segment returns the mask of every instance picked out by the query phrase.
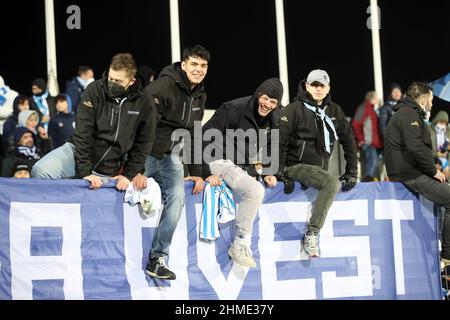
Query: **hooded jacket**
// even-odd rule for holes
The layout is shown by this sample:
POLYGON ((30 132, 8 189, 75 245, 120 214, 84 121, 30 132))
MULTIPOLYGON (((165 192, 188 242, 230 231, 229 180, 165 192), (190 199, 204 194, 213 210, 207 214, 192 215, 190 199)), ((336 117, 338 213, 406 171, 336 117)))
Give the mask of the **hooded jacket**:
POLYGON ((73 77, 71 80, 66 82, 66 84, 65 93, 70 97, 72 104, 73 108, 72 109, 74 113, 76 113, 81 97, 85 89, 82 84, 78 81, 78 77, 73 77))
POLYGON ((385 138, 385 142, 384 157, 388 176, 393 181, 402 181, 414 179, 424 174, 433 177, 437 172, 434 163, 434 158, 431 145, 431 137, 429 129, 423 118, 424 112, 420 106, 411 98, 407 96, 403 99, 393 108, 395 112, 386 129, 385 138))
MULTIPOLYGON (((305 90, 305 79, 299 83, 298 94, 294 101, 281 110, 280 135, 280 176, 285 168, 296 164, 303 163, 318 166, 325 170, 328 169, 330 154, 320 148, 321 141, 318 140, 323 138, 323 134, 317 129, 321 128, 321 121, 315 113, 305 107, 304 102, 316 108, 324 109, 325 114, 332 120, 341 145, 343 146, 346 163, 346 173, 356 177, 357 173, 357 160, 355 140, 351 127, 339 105, 331 101, 330 93, 326 96, 323 102, 320 106, 315 103, 313 97, 305 90)), ((330 140, 333 145, 335 141, 333 134, 330 131, 330 140)))
POLYGON ((34 106, 31 102, 31 99, 27 96, 22 94, 17 96, 14 100, 13 105, 13 113, 8 117, 3 126, 2 144, 4 145, 2 147, 5 152, 8 148, 9 140, 11 136, 13 136, 17 126, 18 126, 18 116, 20 112, 19 107, 19 101, 27 99, 29 101, 30 109, 31 110, 33 110, 34 106))
POLYGON ((203 82, 195 86, 193 90, 190 87, 190 83, 185 73, 181 68, 181 63, 177 62, 164 68, 161 72, 159 78, 148 85, 146 89, 147 94, 151 97, 158 110, 158 122, 155 134, 156 138, 150 154, 160 160, 166 153, 170 153, 177 142, 172 141, 173 132, 180 128, 190 130, 192 136, 194 121, 202 121, 206 99, 206 95, 203 82))
POLYGON ((124 96, 119 98, 111 98, 108 93, 107 78, 107 72, 105 72, 101 79, 90 84, 82 96, 76 116, 76 125, 73 137, 69 141, 75 145, 75 157, 80 176, 83 177, 91 175, 92 171, 109 176, 114 176, 122 172, 123 165, 123 175, 129 179, 133 178, 139 173, 143 173, 145 160, 153 145, 156 116, 156 111, 152 101, 144 92, 139 78, 129 88, 124 96))
MULTIPOLYGON (((258 115, 258 102, 259 92, 258 88, 253 96, 244 97, 223 103, 210 120, 202 126, 203 136, 208 129, 218 129, 223 136, 223 146, 217 141, 210 142, 215 145, 209 149, 213 149, 222 151, 222 157, 216 154, 214 160, 221 159, 228 159, 248 172, 249 175, 256 176, 257 174, 253 164, 258 163, 263 163, 265 167, 271 165, 270 160, 263 157, 266 155, 271 158, 272 149, 271 146, 271 130, 279 130, 279 125, 280 113, 279 108, 274 109, 270 114, 263 118, 258 115), (249 145, 255 141, 250 139, 244 134, 236 134, 236 139, 227 133, 227 129, 236 130, 240 129, 244 132, 254 132, 257 139, 255 145, 249 145), (233 157, 226 153, 227 148, 233 151, 233 157), (267 137, 266 141, 261 140, 261 133, 267 137)), ((208 165, 203 165, 203 176, 206 177, 211 174, 208 165)), ((278 171, 278 165, 272 173, 274 176, 278 171)), ((204 145, 204 150, 210 144, 206 141, 204 145)))
MULTIPOLYGON (((437 135, 436 124, 439 122, 444 122, 447 124, 447 128, 445 132, 446 140, 450 142, 450 128, 448 124, 449 123, 449 119, 448 115, 446 111, 440 110, 433 119, 432 122, 429 127, 431 132, 431 135, 432 149, 436 157, 438 157, 437 152, 441 151, 442 150, 438 150, 437 143, 438 145, 437 139, 437 135)), ((450 159, 450 154, 447 154, 447 159, 450 159)), ((448 145, 447 148, 448 150, 448 145)))

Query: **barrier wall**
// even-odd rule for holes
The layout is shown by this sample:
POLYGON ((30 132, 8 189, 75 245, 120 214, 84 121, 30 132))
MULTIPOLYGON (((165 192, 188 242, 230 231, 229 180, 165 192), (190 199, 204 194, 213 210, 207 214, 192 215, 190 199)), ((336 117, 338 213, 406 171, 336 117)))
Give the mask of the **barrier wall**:
POLYGON ((432 213, 432 203, 418 199, 399 183, 360 183, 350 192, 338 194, 321 233, 321 258, 310 260, 300 252, 300 240, 311 213, 311 203, 318 193, 312 189, 302 191, 297 184, 294 194, 284 195, 281 184, 275 189, 267 189, 266 196, 254 225, 251 249, 257 262, 257 268, 249 269, 233 264, 227 255, 227 250, 233 235, 233 221, 221 226, 221 237, 213 243, 200 241, 198 236, 202 197, 190 195, 192 184, 186 184, 186 206, 174 236, 170 254, 169 266, 177 275, 177 281, 152 280, 143 271, 159 214, 143 219, 138 208, 123 203, 124 193, 117 192, 111 185, 97 190, 88 190, 86 181, 78 180, 53 181, 2 179, 0 184, 0 299, 248 299, 440 299, 440 280, 436 220, 432 213))

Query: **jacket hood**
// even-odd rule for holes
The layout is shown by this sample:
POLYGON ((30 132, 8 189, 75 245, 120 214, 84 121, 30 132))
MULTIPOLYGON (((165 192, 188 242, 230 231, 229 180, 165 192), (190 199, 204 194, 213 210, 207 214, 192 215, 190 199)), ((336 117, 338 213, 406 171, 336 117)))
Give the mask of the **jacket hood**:
POLYGON ((413 99, 407 96, 404 96, 406 97, 400 99, 398 104, 397 104, 391 108, 395 111, 397 111, 401 108, 405 106, 405 105, 414 109, 421 108, 413 99))
POLYGON ((36 143, 36 137, 34 133, 27 128, 25 127, 18 127, 15 132, 14 137, 14 146, 17 147, 20 140, 22 136, 26 133, 31 133, 33 137, 34 143, 35 145, 36 143))
POLYGON ((416 103, 416 101, 408 96, 406 96, 406 97, 399 100, 399 103, 391 108, 395 111, 398 111, 400 108, 407 107, 411 108, 417 111, 423 120, 426 116, 426 112, 416 103))
POLYGON ((204 83, 203 81, 198 85, 194 88, 194 92, 190 87, 190 82, 187 77, 186 73, 181 69, 181 62, 177 62, 163 68, 158 78, 168 77, 175 81, 184 91, 195 96, 199 95, 200 93, 204 91, 204 83))
POLYGON ((432 123, 435 124, 438 122, 444 122, 448 124, 449 122, 449 118, 448 113, 442 110, 438 112, 434 118, 433 117, 432 123))
POLYGON ((25 111, 21 111, 18 116, 18 126, 25 127, 26 127, 26 124, 27 120, 32 114, 36 114, 38 117, 38 122, 39 120, 39 116, 37 112, 33 110, 23 110, 25 111))
POLYGON ((294 100, 299 100, 303 102, 305 102, 313 106, 315 106, 321 108, 331 103, 331 94, 329 93, 324 99, 321 106, 317 105, 310 93, 306 91, 306 79, 299 81, 298 87, 298 91, 297 96, 294 100))
POLYGON ((14 99, 13 104, 13 114, 17 117, 20 112, 18 105, 20 100, 25 100, 25 99, 29 101, 30 109, 32 105, 32 104, 28 96, 21 94, 14 99))

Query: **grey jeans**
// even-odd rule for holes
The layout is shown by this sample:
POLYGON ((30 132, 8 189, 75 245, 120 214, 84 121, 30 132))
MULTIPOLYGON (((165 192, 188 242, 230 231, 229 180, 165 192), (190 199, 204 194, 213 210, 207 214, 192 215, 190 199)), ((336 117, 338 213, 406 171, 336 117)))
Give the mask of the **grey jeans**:
POLYGON ((221 177, 231 189, 235 193, 241 198, 236 215, 236 228, 235 237, 246 238, 251 237, 252 233, 253 223, 257 213, 263 201, 265 193, 265 190, 261 183, 252 177, 245 171, 231 161, 229 160, 217 160, 210 163, 210 169, 212 174, 221 177))
POLYGON ((338 191, 340 190, 341 186, 339 179, 317 166, 302 163, 286 168, 286 175, 293 180, 299 181, 303 184, 313 188, 319 190, 316 202, 312 209, 312 215, 309 223, 307 227, 308 231, 319 232, 325 221, 328 211, 332 204, 338 191))
POLYGON ((443 224, 442 235, 442 249, 441 256, 446 259, 450 259, 450 186, 444 183, 441 183, 435 179, 425 175, 422 175, 414 179, 403 181, 403 183, 406 187, 414 192, 421 194, 422 196, 435 203, 444 207, 445 209, 445 215, 443 224))

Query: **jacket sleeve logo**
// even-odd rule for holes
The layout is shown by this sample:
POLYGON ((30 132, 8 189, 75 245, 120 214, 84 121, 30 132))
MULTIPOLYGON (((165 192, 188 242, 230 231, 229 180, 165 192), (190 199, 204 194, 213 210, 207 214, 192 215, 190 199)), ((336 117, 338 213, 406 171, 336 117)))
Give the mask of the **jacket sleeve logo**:
POLYGON ((89 108, 93 108, 93 105, 91 101, 83 101, 83 105, 84 105, 89 108))

